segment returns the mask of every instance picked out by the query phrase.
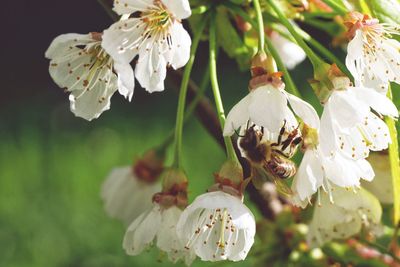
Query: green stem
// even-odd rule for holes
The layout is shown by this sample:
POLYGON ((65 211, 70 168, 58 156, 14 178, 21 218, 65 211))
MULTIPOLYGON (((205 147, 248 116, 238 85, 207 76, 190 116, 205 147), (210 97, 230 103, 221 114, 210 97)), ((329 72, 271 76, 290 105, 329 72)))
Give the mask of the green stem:
POLYGON ((283 76, 285 83, 287 91, 296 96, 300 97, 301 95, 291 76, 282 59, 277 51, 269 38, 267 36, 266 40, 266 44, 267 42, 268 49, 272 56, 275 60, 279 70, 283 71, 284 76, 283 76))
POLYGON ((324 2, 328 5, 337 13, 341 15, 346 15, 348 12, 348 10, 344 7, 336 2, 338 1, 336 0, 324 0, 324 2))
POLYGON ((191 48, 190 57, 188 62, 184 70, 179 96, 177 112, 176 120, 175 137, 175 150, 174 161, 173 166, 179 169, 182 169, 182 142, 183 128, 185 105, 187 92, 190 76, 192 69, 194 61, 200 38, 208 20, 209 19, 204 18, 198 27, 197 31, 194 36, 191 48))
MULTIPOLYGON (((397 131, 394 119, 387 117, 385 120, 388 126, 392 143, 389 146, 389 155, 391 170, 393 189, 393 193, 394 203, 393 201, 394 209, 394 225, 397 226, 400 221, 400 175, 399 146, 398 142, 397 131)), ((392 93, 391 88, 389 85, 388 96, 392 100, 392 93)))
POLYGON ((258 51, 260 52, 264 51, 265 45, 264 43, 265 39, 264 23, 262 13, 261 7, 259 1, 260 0, 253 0, 254 6, 256 12, 257 22, 258 28, 257 26, 259 39, 258 42, 258 51))
MULTIPOLYGON (((266 45, 267 43, 268 50, 272 56, 275 60, 279 70, 283 72, 287 90, 292 94, 297 95, 295 96, 300 96, 300 93, 295 84, 291 76, 284 63, 279 54, 268 37, 266 37, 265 39, 266 45)), ((258 25, 244 10, 239 7, 235 5, 229 5, 230 10, 231 10, 235 13, 240 16, 246 21, 250 23, 253 27, 257 29, 258 25)))
MULTIPOLYGON (((195 97, 189 105, 185 113, 184 122, 182 123, 186 124, 191 117, 196 108, 198 104, 202 99, 207 88, 208 88, 209 82, 209 78, 210 74, 209 67, 207 66, 202 79, 199 86, 199 89, 195 97)), ((172 129, 168 135, 156 148, 156 150, 162 152, 166 150, 170 144, 174 141, 175 133, 175 129, 172 129)))
POLYGON ((277 14, 278 18, 280 21, 287 29, 296 41, 298 45, 302 48, 311 62, 315 71, 317 71, 320 66, 325 63, 312 51, 312 50, 306 43, 303 39, 302 37, 297 31, 292 24, 286 17, 280 9, 280 7, 276 4, 274 0, 268 0, 268 2, 271 7, 275 12, 277 14))
POLYGON ((192 15, 199 15, 205 13, 207 10, 208 12, 209 7, 204 5, 200 5, 202 6, 199 6, 195 8, 192 9, 192 15))
POLYGON ((347 76, 352 77, 351 73, 350 73, 346 67, 339 58, 338 58, 329 50, 310 35, 299 27, 296 27, 296 29, 306 42, 307 42, 313 47, 321 54, 327 58, 331 63, 335 63, 343 73, 345 73, 347 76))
MULTIPOLYGON (((215 13, 212 13, 210 24, 209 41, 209 58, 210 76, 213 93, 220 123, 222 129, 224 128, 225 120, 225 115, 221 97, 220 92, 217 75, 216 52, 217 52, 216 33, 216 22, 215 13)), ((224 137, 225 146, 228 159, 237 162, 238 160, 230 137, 224 137)))

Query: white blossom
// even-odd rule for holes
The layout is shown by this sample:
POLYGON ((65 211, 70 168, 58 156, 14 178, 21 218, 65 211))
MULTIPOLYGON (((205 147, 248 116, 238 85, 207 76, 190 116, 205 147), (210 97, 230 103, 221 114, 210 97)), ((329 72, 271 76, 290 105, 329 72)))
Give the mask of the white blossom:
POLYGON ((159 182, 146 182, 139 179, 133 170, 132 166, 126 166, 113 169, 102 185, 101 196, 104 202, 104 207, 107 213, 110 217, 119 219, 128 225, 142 213, 152 208, 152 199, 153 195, 161 190, 161 186, 159 182))
POLYGON ((197 197, 183 212, 177 224, 177 232, 187 250, 192 250, 204 261, 213 261, 226 260, 237 261, 245 259, 254 242, 255 228, 255 220, 253 215, 250 210, 246 207, 238 197, 220 191, 216 191, 203 194, 197 197))
POLYGON ((99 117, 102 112, 109 109, 111 96, 117 91, 131 101, 134 88, 134 80, 133 71, 129 64, 119 63, 115 63, 112 59, 101 47, 101 34, 97 33, 83 34, 75 34, 74 33, 61 35, 55 38, 44 55, 51 60, 49 70, 51 76, 58 86, 71 93, 69 97, 71 110, 76 116, 81 117, 89 121, 99 117))
POLYGON ((109 29, 104 31, 102 46, 117 62, 121 62, 126 64, 130 62, 138 55, 139 57, 135 69, 135 75, 140 84, 149 92, 164 91, 164 80, 166 76, 166 67, 170 65, 175 69, 182 67, 187 63, 190 53, 191 39, 189 35, 182 25, 181 20, 190 16, 191 12, 188 0, 114 0, 114 11, 121 15, 130 15, 130 17, 121 20, 113 24, 109 29))
POLYGON ((306 125, 303 128, 303 145, 304 155, 297 172, 292 183, 292 191, 294 192, 293 201, 295 205, 305 207, 310 200, 313 194, 320 191, 321 188, 328 193, 331 202, 334 202, 331 189, 335 186, 350 188, 358 188, 361 180, 371 181, 374 177, 374 172, 370 164, 363 158, 355 160, 345 156, 341 153, 323 153, 321 141, 330 137, 322 137, 319 129, 311 128, 306 125))
POLYGON ((305 60, 306 56, 305 52, 302 49, 302 48, 295 43, 287 39, 277 32, 276 31, 272 31, 269 37, 271 41, 278 53, 285 65, 288 69, 293 69, 299 64, 305 60))
POLYGON ((175 263, 179 260, 183 260, 188 266, 192 263, 195 257, 194 253, 190 250, 186 250, 177 235, 176 228, 177 222, 181 215, 182 210, 176 206, 172 206, 167 208, 155 203, 153 208, 143 213, 135 220, 132 223, 126 231, 123 242, 123 247, 128 255, 137 255, 150 246, 155 243, 159 250, 166 252, 170 261, 175 263))
POLYGON ((309 230, 307 238, 308 243, 313 247, 321 246, 325 243, 337 239, 345 239, 360 232, 361 228, 364 227, 379 236, 381 229, 380 224, 382 213, 382 209, 378 200, 366 190, 362 189, 355 192, 341 188, 335 187, 333 193, 336 200, 334 204, 329 201, 329 196, 325 194, 321 194, 320 201, 320 205, 315 205, 313 217, 309 225, 309 230))
POLYGON ((282 82, 277 86, 271 83, 267 83, 254 89, 233 107, 227 116, 223 133, 225 136, 229 136, 235 133, 235 130, 244 125, 249 121, 261 127, 265 127, 267 131, 274 134, 278 133, 284 123, 286 124, 287 129, 293 129, 297 127, 298 123, 292 111, 288 106, 288 102, 295 113, 306 122, 306 123, 315 127, 319 127, 319 119, 314 109, 311 105, 299 98, 284 91, 284 85, 282 82))
POLYGON ((367 157, 370 150, 375 151, 386 149, 391 142, 388 127, 381 118, 384 115, 394 117, 398 117, 398 111, 394 104, 384 95, 379 93, 372 89, 364 87, 353 87, 347 77, 343 78, 335 78, 332 80, 335 89, 325 104, 323 113, 321 119, 321 130, 320 138, 321 148, 325 155, 337 153, 338 150, 345 155, 355 160, 367 157))
POLYGON ((398 28, 383 23, 379 23, 379 20, 353 11, 350 19, 347 23, 349 27, 349 37, 353 39, 349 42, 347 50, 346 65, 354 77, 357 85, 362 84, 376 89, 381 92, 386 93, 389 82, 400 82, 400 43, 396 40, 391 38, 391 34, 399 34, 398 28))

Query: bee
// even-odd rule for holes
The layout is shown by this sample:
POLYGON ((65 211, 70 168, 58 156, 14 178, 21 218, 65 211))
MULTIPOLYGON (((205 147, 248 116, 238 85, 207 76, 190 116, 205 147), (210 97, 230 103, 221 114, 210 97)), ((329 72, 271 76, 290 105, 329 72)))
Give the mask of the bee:
MULTIPOLYGON (((253 168, 264 170, 268 176, 272 178, 277 185, 284 185, 280 180, 289 178, 295 175, 297 170, 295 163, 289 159, 295 154, 295 153, 299 144, 302 140, 301 132, 297 128, 290 132, 286 132, 286 121, 278 134, 277 142, 271 142, 263 139, 264 135, 264 128, 257 129, 255 125, 247 128, 243 136, 239 140, 239 145, 245 157, 249 161, 253 168)), ((287 193, 290 189, 285 190, 287 193)))

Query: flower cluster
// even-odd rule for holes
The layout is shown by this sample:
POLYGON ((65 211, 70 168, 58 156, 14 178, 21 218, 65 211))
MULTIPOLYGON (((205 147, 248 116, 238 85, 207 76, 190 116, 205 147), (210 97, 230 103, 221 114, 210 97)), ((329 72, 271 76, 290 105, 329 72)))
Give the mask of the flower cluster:
MULTIPOLYGON (((357 191, 361 184, 360 180, 372 181, 375 175, 372 167, 366 159, 372 151, 381 151, 387 149, 391 141, 388 127, 382 117, 398 118, 398 109, 385 94, 390 81, 396 81, 395 73, 400 53, 396 41, 387 36, 396 29, 379 23, 374 19, 352 12, 350 21, 345 24, 349 26, 348 35, 352 38, 349 44, 346 62, 348 68, 355 79, 355 86, 350 80, 336 65, 332 65, 323 75, 325 80, 329 84, 328 93, 321 100, 324 108, 320 119, 311 105, 285 91, 285 86, 278 73, 268 73, 267 67, 263 71, 253 72, 253 77, 249 84, 250 93, 232 108, 228 115, 223 134, 230 137, 240 128, 238 145, 242 154, 251 164, 253 168, 262 169, 266 175, 275 180, 294 176, 290 192, 293 204, 303 207, 310 203, 313 195, 318 192, 318 204, 323 206, 314 210, 314 220, 311 225, 312 239, 320 244, 327 242, 334 238, 345 238, 360 231, 361 224, 368 224, 356 216, 357 225, 352 226, 355 215, 339 215, 340 208, 361 211, 361 207, 349 207, 340 192, 345 188, 357 191), (314 233, 327 212, 326 204, 330 201, 338 211, 332 215, 335 219, 327 217, 333 227, 314 233), (293 155, 299 144, 304 155, 297 172, 290 159, 293 155), (335 230, 340 223, 345 233, 339 233, 335 230), (337 222, 338 217, 349 221, 337 222)), ((369 210, 375 224, 380 223, 381 209, 369 210)), ((349 192, 346 197, 354 198, 353 202, 364 201, 361 193, 354 195, 349 192)), ((259 63, 259 58, 252 62, 259 63)))
MULTIPOLYGON (((188 266, 197 258, 206 261, 244 261, 254 244, 256 232, 256 218, 244 202, 245 190, 250 181, 256 190, 273 181, 280 196, 276 201, 285 206, 287 200, 298 210, 316 202, 306 238, 310 247, 317 247, 336 239, 346 239, 360 232, 362 228, 376 235, 381 233, 382 202, 389 203, 396 190, 373 181, 376 173, 383 179, 392 179, 384 171, 388 166, 375 163, 381 155, 387 163, 386 151, 392 142, 393 135, 385 121, 385 117, 390 121, 398 118, 398 110, 390 98, 390 82, 400 82, 400 43, 391 37, 399 33, 398 28, 357 12, 350 12, 341 26, 347 29, 345 36, 349 39, 345 64, 335 60, 335 56, 325 49, 287 17, 296 18, 295 14, 284 14, 274 0, 266 0, 271 9, 262 10, 259 0, 253 0, 258 26, 252 19, 248 3, 236 4, 225 1, 197 6, 197 14, 207 13, 202 19, 190 21, 194 34, 193 41, 181 22, 192 15, 189 0, 115 0, 113 9, 121 18, 103 32, 92 32, 88 34, 66 34, 56 37, 46 52, 46 57, 50 59, 49 72, 54 81, 68 92, 72 113, 89 121, 98 117, 109 108, 112 95, 117 91, 130 101, 133 97, 135 78, 148 93, 163 91, 168 67, 178 69, 186 65, 182 80, 174 136, 168 137, 161 145, 149 150, 131 166, 114 169, 104 182, 101 193, 108 216, 121 220, 127 227, 122 246, 128 255, 137 255, 153 245, 173 262, 183 261, 188 266), (196 50, 202 37, 208 34, 209 43, 210 77, 227 156, 208 191, 198 196, 190 204, 188 198, 188 180, 181 160, 182 133, 185 111, 195 108, 185 108, 187 90, 196 50), (232 108, 225 119, 218 83, 216 56, 219 45, 231 56, 245 51, 252 55, 248 59, 251 76, 247 95, 232 108), (321 116, 297 91, 288 71, 303 61, 308 56, 314 68, 314 78, 310 83, 322 106, 321 116), (170 167, 164 167, 165 153, 172 140, 175 142, 173 162, 170 167), (269 15, 279 22, 265 30, 261 13, 272 11, 269 15), (332 64, 326 63, 307 45, 306 40, 332 59, 332 64), (230 12, 246 41, 238 41, 237 31, 224 24, 230 22, 230 12), (249 47, 254 29, 258 30, 258 50, 249 47), (298 150, 303 155, 298 167, 294 158, 298 150), (236 148, 230 138, 238 135, 236 148), (249 166, 239 160, 238 155, 247 160, 249 166), (249 176, 245 178, 243 166, 247 167, 249 176), (267 51, 264 47, 265 40, 269 41, 267 51), (209 22, 209 32, 203 31, 209 22)), ((317 1, 283 1, 287 12, 326 12, 327 18, 339 6, 317 1)))
POLYGON ((114 11, 121 16, 120 20, 112 25, 102 33, 94 32, 87 34, 65 34, 55 38, 46 52, 45 56, 51 60, 49 70, 52 78, 60 87, 71 93, 69 98, 72 112, 77 116, 90 121, 100 116, 102 112, 109 109, 112 95, 117 91, 131 102, 135 83, 135 76, 143 88, 150 92, 163 91, 167 66, 171 66, 175 69, 180 68, 186 64, 189 58, 191 39, 189 35, 182 25, 181 20, 190 16, 191 12, 188 0, 171 1, 167 0, 145 0, 141 1, 129 0, 119 0, 114 2, 114 11), (137 57, 134 72, 130 63, 137 57))

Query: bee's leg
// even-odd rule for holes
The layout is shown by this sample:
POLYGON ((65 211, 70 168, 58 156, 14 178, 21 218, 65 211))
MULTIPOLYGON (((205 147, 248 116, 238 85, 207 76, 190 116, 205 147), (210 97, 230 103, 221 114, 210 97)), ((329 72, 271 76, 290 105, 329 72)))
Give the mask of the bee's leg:
POLYGON ((297 145, 301 143, 303 140, 304 139, 300 136, 295 138, 291 141, 290 145, 289 154, 292 154, 294 149, 295 149, 297 145))
POLYGON ((280 128, 280 133, 279 133, 277 142, 276 143, 272 143, 271 146, 278 146, 282 144, 282 136, 284 135, 286 128, 286 120, 284 120, 284 123, 281 129, 280 128))
POLYGON ((262 135, 264 135, 264 125, 263 127, 262 125, 261 130, 262 135))
POLYGON ((240 132, 237 131, 237 129, 234 129, 235 133, 237 136, 242 138, 246 136, 244 135, 240 135, 240 132))
POLYGON ((284 151, 278 150, 274 150, 274 153, 276 153, 286 158, 288 158, 288 155, 283 152, 284 151))

